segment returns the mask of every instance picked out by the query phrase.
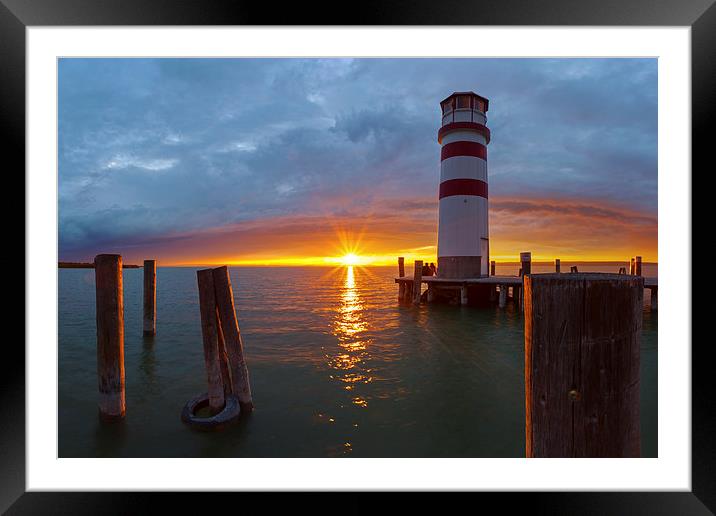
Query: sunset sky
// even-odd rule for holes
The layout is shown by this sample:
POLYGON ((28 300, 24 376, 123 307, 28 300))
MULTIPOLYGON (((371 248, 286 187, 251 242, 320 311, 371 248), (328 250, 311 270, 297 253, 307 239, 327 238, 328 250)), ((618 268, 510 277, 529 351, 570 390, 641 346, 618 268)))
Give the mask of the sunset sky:
POLYGON ((155 257, 162 264, 327 264, 352 251, 365 263, 394 264, 397 256, 436 261, 440 145, 435 140, 440 123, 439 101, 453 92, 471 90, 490 99, 487 124, 492 134, 488 157, 491 259, 514 262, 522 251, 532 251, 533 260, 625 260, 639 254, 646 261, 657 261, 657 59, 60 59, 59 64, 59 260, 90 262, 97 253, 120 253, 128 264, 155 257))

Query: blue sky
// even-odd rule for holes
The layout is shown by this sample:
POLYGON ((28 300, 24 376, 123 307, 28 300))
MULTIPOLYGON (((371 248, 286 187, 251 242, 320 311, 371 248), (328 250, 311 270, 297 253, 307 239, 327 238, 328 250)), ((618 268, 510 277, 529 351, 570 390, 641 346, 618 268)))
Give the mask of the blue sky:
POLYGON ((439 101, 454 91, 472 90, 491 100, 487 120, 493 136, 488 151, 491 245, 498 256, 532 249, 538 256, 623 257, 639 254, 656 261, 657 179, 657 61, 653 59, 61 59, 59 63, 59 259, 86 260, 101 252, 120 252, 130 261, 152 256, 169 263, 206 263, 216 259, 259 262, 269 257, 319 257, 336 252, 330 245, 337 235, 360 244, 361 252, 377 256, 401 254, 434 257, 439 169, 439 101))

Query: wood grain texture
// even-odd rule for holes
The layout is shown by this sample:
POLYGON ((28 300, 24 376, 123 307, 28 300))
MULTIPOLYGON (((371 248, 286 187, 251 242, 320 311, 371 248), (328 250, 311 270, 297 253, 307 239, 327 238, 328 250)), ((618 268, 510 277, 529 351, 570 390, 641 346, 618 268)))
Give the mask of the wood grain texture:
POLYGON ((213 413, 217 413, 223 409, 225 401, 219 354, 218 338, 217 307, 214 290, 213 270, 209 269, 197 270, 197 275, 204 355, 208 383, 209 405, 213 413))
POLYGON ((643 278, 611 274, 583 274, 538 274, 525 277, 525 387, 526 409, 526 453, 528 457, 640 457, 639 388, 639 365, 642 322, 643 278))
POLYGON ((235 308, 233 291, 227 266, 217 267, 212 271, 219 319, 228 357, 231 376, 233 394, 237 396, 240 402, 242 411, 247 412, 253 410, 253 404, 248 369, 244 355, 244 348, 235 308))
POLYGON ((123 289, 122 272, 122 259, 120 255, 102 254, 96 256, 94 261, 96 290, 97 365, 99 396, 99 412, 103 420, 110 421, 124 418, 126 409, 125 400, 124 337, 123 289))
POLYGON ((423 264, 422 260, 416 260, 414 263, 414 276, 412 294, 413 298, 412 299, 413 304, 419 304, 420 302, 421 291, 422 277, 422 270, 423 264))
POLYGON ((143 302, 143 334, 147 336, 154 336, 156 333, 156 260, 144 260, 143 302))
MULTIPOLYGON (((399 277, 405 277, 405 272, 404 257, 399 257, 398 260, 399 273, 399 277)), ((399 302, 403 302, 405 298, 405 285, 402 281, 399 284, 399 291, 398 298, 399 302)))

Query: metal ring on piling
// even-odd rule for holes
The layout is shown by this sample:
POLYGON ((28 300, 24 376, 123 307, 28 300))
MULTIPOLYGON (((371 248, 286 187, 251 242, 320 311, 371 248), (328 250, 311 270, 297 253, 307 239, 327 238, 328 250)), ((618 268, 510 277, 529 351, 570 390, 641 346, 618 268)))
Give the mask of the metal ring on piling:
POLYGON ((181 416, 182 422, 194 429, 204 431, 213 431, 220 430, 238 421, 241 412, 238 398, 232 394, 225 394, 225 407, 218 413, 209 417, 202 417, 196 416, 196 412, 201 409, 209 406, 209 397, 208 393, 203 393, 190 400, 183 408, 181 416))

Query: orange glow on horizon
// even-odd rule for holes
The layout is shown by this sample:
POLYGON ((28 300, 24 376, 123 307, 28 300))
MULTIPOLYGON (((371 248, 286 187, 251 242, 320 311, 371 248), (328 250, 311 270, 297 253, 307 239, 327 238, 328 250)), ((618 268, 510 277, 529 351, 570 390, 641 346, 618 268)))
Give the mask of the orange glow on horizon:
MULTIPOLYGON (((437 201, 431 197, 422 199, 387 199, 340 216, 330 214, 274 217, 168 236, 140 246, 111 249, 121 254, 127 263, 140 263, 146 257, 156 258, 164 266, 319 266, 344 268, 348 266, 394 266, 401 255, 409 265, 415 260, 437 263, 437 201)), ((658 262, 657 215, 626 207, 582 199, 520 198, 495 198, 490 200, 490 259, 500 263, 519 262, 519 252, 530 251, 534 262, 552 262, 556 257, 565 262, 593 261, 624 262, 639 254, 646 263, 658 262)), ((60 258, 64 261, 93 261, 86 259, 60 258)))

